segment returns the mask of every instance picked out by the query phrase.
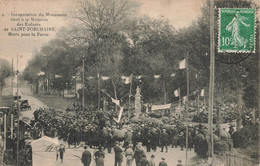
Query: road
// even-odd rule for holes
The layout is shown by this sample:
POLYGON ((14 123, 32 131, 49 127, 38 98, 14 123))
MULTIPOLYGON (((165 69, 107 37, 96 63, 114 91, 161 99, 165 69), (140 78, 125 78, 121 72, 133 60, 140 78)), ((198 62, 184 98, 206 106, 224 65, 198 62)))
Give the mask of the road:
POLYGON ((31 105, 31 110, 23 111, 21 111, 21 115, 20 120, 23 117, 27 117, 31 119, 32 119, 33 115, 33 113, 36 109, 43 108, 48 108, 48 106, 41 101, 37 99, 37 98, 33 96, 32 91, 31 93, 30 88, 26 87, 23 87, 19 88, 19 95, 21 95, 21 99, 24 100, 28 100, 30 107, 31 105))
MULTIPOLYGON (((45 165, 52 166, 79 166, 83 165, 79 157, 80 157, 83 151, 83 147, 69 149, 67 145, 67 144, 62 141, 59 142, 62 143, 66 145, 66 149, 64 157, 64 162, 60 164, 60 160, 56 161, 56 153, 55 151, 49 152, 33 152, 33 156, 34 164, 33 166, 47 166, 45 165)), ((186 151, 181 151, 180 148, 173 148, 169 147, 168 153, 164 152, 160 152, 160 148, 157 148, 157 152, 152 152, 146 153, 147 158, 150 159, 150 157, 153 153, 155 156, 155 160, 157 166, 161 160, 162 157, 164 157, 169 166, 173 166, 177 165, 178 160, 182 160, 184 165, 186 160, 185 155, 186 157, 186 151)), ((20 88, 19 95, 20 93, 22 99, 28 100, 30 105, 32 109, 30 110, 21 112, 22 117, 26 117, 31 118, 33 117, 33 112, 37 109, 41 107, 44 108, 48 108, 48 106, 46 105, 35 97, 34 97, 29 88, 23 87, 24 88, 20 88)), ((113 166, 114 164, 114 153, 110 154, 105 150, 105 166, 113 166)), ((193 150, 192 151, 188 151, 188 161, 191 161, 191 158, 195 156, 195 154, 193 150)), ((126 159, 124 158, 122 165, 122 166, 126 165, 126 159)), ((95 151, 94 149, 90 149, 91 152, 93 157, 93 155, 95 151)), ((92 160, 92 166, 95 164, 92 160)), ((133 166, 135 166, 135 162, 133 162, 133 166)))

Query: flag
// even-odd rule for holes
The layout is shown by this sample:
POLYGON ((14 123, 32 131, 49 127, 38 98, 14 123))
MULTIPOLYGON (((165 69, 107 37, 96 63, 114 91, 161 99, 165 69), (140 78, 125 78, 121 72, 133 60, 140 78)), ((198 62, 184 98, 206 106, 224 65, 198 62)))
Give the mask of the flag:
POLYGON ((104 81, 109 79, 109 77, 101 76, 101 79, 104 80, 104 81))
POLYGON ((183 98, 183 103, 186 103, 187 97, 185 95, 183 98))
POLYGON ((120 107, 120 112, 119 113, 118 120, 114 118, 113 118, 118 124, 120 121, 122 116, 123 110, 124 107, 120 107))
POLYGON ((202 89, 200 95, 200 96, 204 96, 204 89, 202 89))
POLYGON ((120 101, 115 99, 111 97, 112 102, 119 106, 120 106, 120 101))
POLYGON ((63 76, 59 75, 55 75, 55 78, 61 78, 63 76))
POLYGON ((182 60, 179 64, 179 69, 183 69, 186 68, 186 59, 182 60))
POLYGON ((155 110, 168 109, 171 107, 171 104, 166 104, 162 105, 152 105, 152 106, 151 110, 155 110))
POLYGON ((154 75, 154 78, 158 79, 159 77, 160 79, 160 75, 154 75))
POLYGON ((171 77, 174 77, 175 75, 175 73, 171 74, 171 77))
POLYGON ((135 77, 138 79, 141 79, 143 77, 140 75, 135 77))
POLYGON ((128 84, 130 83, 130 77, 126 77, 125 80, 126 81, 123 83, 128 84))
POLYGON ((178 90, 175 90, 174 93, 175 97, 179 97, 179 93, 178 90))
POLYGON ((124 107, 120 107, 120 110, 118 118, 118 122, 120 122, 122 116, 123 110, 124 107))
POLYGON ((90 79, 88 80, 95 78, 93 77, 87 77, 87 79, 90 79))
POLYGON ((131 83, 132 81, 132 75, 128 77, 123 76, 120 78, 124 79, 124 83, 127 84, 131 83))
POLYGON ((36 75, 40 76, 45 75, 45 72, 40 72, 36 75))

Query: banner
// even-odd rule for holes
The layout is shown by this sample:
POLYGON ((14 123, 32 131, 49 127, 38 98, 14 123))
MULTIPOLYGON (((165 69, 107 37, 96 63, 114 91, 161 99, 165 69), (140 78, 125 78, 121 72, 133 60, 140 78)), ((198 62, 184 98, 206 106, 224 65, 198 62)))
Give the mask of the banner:
POLYGON ((200 95, 200 96, 204 96, 204 89, 202 89, 200 95))
POLYGON ((154 75, 154 78, 158 79, 159 77, 160 79, 160 75, 154 75))
POLYGON ((179 64, 179 69, 183 69, 186 68, 186 59, 182 60, 179 64))
POLYGON ((104 81, 109 79, 109 77, 101 76, 101 79, 104 80, 104 81))
POLYGON ((170 109, 171 105, 172 104, 167 104, 163 105, 152 105, 151 111, 152 109, 152 111, 155 110, 168 109, 170 109))

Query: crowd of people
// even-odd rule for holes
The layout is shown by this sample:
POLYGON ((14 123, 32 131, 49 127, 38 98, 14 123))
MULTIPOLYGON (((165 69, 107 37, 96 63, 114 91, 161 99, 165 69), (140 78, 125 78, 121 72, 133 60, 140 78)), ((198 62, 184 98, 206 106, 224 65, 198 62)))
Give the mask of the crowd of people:
MULTIPOLYGON (((97 147, 100 145, 106 149, 107 148, 109 153, 111 152, 111 148, 114 146, 116 141, 124 142, 123 146, 126 147, 130 140, 134 149, 139 142, 146 146, 146 151, 149 152, 152 150, 156 151, 158 146, 161 145, 161 151, 167 151, 167 145, 170 144, 174 147, 180 145, 182 150, 185 143, 185 126, 181 124, 173 125, 169 128, 165 128, 165 124, 158 124, 147 121, 140 121, 132 122, 131 119, 127 120, 123 123, 116 123, 113 118, 113 113, 112 115, 106 112, 100 111, 94 111, 88 110, 83 112, 80 108, 74 107, 76 108, 68 110, 65 114, 52 109, 39 109, 34 112, 34 118, 31 122, 32 129, 31 132, 34 139, 40 138, 42 134, 52 137, 58 137, 63 140, 68 142, 69 147, 72 146, 76 147, 80 142, 84 142, 91 147, 97 147)), ((189 147, 193 147, 193 139, 197 128, 190 128, 189 133, 189 147)))
MULTIPOLYGON (((51 137, 57 137, 67 143, 69 148, 74 148, 84 144, 85 152, 88 148, 99 149, 94 154, 95 161, 97 166, 104 166, 105 150, 109 153, 115 153, 115 166, 121 166, 124 152, 126 160, 128 166, 132 165, 134 158, 137 166, 141 166, 152 165, 154 156, 150 157, 146 156, 146 152, 157 151, 158 147, 160 148, 160 152, 168 152, 168 148, 179 148, 184 151, 186 135, 186 127, 181 123, 174 124, 156 123, 158 121, 131 120, 136 116, 133 114, 128 117, 123 113, 122 120, 119 124, 113 119, 119 114, 115 111, 95 111, 92 109, 85 109, 84 112, 80 106, 75 105, 72 107, 62 111, 46 108, 40 108, 34 112, 34 117, 30 122, 31 127, 27 134, 31 136, 33 139, 37 139, 44 135, 51 137)), ((205 146, 206 140, 200 139, 204 132, 203 125, 197 126, 189 126, 188 133, 188 150, 195 148, 195 153, 197 148, 202 145, 205 146)), ((83 152, 82 157, 82 162, 84 165, 88 165, 90 161, 84 161, 87 155, 83 152)), ((143 118, 149 119, 148 114, 140 115, 141 120, 143 118)), ((159 165, 160 166, 167 165, 163 158, 159 165)), ((61 151, 64 153, 65 149, 61 151)))

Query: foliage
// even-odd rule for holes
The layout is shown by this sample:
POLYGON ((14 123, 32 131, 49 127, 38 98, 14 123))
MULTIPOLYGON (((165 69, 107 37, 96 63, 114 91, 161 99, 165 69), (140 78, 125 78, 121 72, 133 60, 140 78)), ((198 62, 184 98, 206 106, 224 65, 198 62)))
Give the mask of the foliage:
MULTIPOLYGON (((186 69, 182 70, 178 70, 178 63, 188 56, 190 87, 190 94, 204 87, 206 97, 208 93, 209 77, 209 63, 210 59, 209 54, 209 2, 207 1, 201 10, 202 14, 190 27, 177 30, 172 27, 166 19, 152 19, 146 16, 137 16, 140 4, 129 0, 110 0, 112 1, 100 0, 95 1, 87 0, 78 0, 78 7, 74 12, 73 24, 69 27, 62 28, 57 34, 57 38, 52 40, 35 53, 35 57, 29 64, 25 70, 24 77, 27 81, 34 82, 38 79, 37 74, 41 71, 45 72, 46 76, 53 85, 53 89, 62 90, 73 83, 72 76, 82 76, 82 62, 84 59, 85 65, 85 76, 86 94, 92 102, 97 101, 98 93, 98 82, 97 75, 107 76, 111 79, 104 81, 99 78, 100 89, 104 90, 113 97, 120 99, 128 94, 130 87, 122 83, 121 76, 129 76, 132 74, 135 76, 143 75, 141 79, 133 78, 132 90, 131 94, 135 94, 135 90, 138 85, 141 89, 142 100, 146 103, 149 102, 159 104, 171 102, 177 102, 178 98, 174 97, 174 90, 181 88, 181 97, 186 96, 186 69), (158 79, 153 78, 153 75, 161 75, 158 79), (87 77, 95 77, 96 79, 87 80, 87 77), (61 75, 59 79, 55 78, 55 75, 61 75), (175 77, 169 76, 175 72, 175 77)), ((215 97, 216 103, 222 103, 226 101, 238 103, 237 95, 243 90, 243 98, 244 102, 247 107, 255 107, 258 103, 257 97, 259 77, 258 72, 258 58, 257 54, 253 54, 243 61, 232 64, 223 63, 220 57, 229 57, 236 56, 236 54, 221 54, 216 52, 215 79, 215 97), (246 78, 241 76, 246 74, 246 78)), ((249 0, 228 1, 220 0, 215 2, 216 8, 223 7, 257 7, 249 0)), ((215 24, 215 43, 217 43, 217 34, 218 24, 215 24)), ((215 22, 217 22, 218 15, 218 11, 215 9, 215 22)), ((121 103, 129 102, 125 97, 121 103)), ((107 97, 102 92, 100 97, 107 97)))
POLYGON ((234 147, 240 147, 244 148, 249 146, 252 145, 257 145, 259 141, 259 134, 258 136, 259 130, 259 124, 255 124, 251 125, 248 125, 243 127, 241 130, 234 132, 232 136, 233 142, 234 147))
POLYGON ((11 65, 7 60, 3 59, 0 59, 0 90, 2 90, 2 89, 5 84, 5 79, 9 77, 10 75, 11 77, 12 71, 11 65))

